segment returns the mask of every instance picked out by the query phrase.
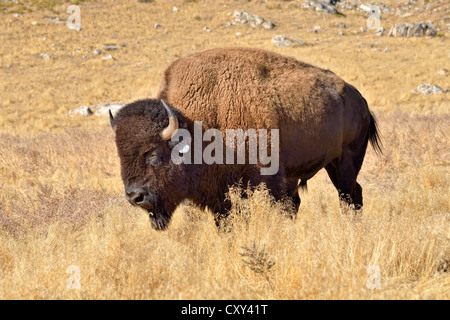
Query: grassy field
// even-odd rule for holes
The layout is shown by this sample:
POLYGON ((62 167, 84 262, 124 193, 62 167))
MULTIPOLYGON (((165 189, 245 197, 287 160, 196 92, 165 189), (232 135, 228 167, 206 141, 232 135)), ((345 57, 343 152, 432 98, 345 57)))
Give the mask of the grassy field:
MULTIPOLYGON (((446 23, 440 21, 450 14, 440 1, 428 1, 433 9, 404 18, 394 15, 382 15, 382 26, 388 30, 394 23, 431 20, 440 30, 435 38, 407 38, 377 37, 374 30, 353 33, 366 25, 367 16, 357 12, 345 12, 345 17, 318 13, 300 8, 301 1, 153 1, 148 3, 100 0, 80 2, 82 30, 77 32, 43 18, 56 16, 66 20, 68 3, 29 1, 20 6, 1 6, 0 32, 0 299, 450 299, 450 201, 449 197, 450 105, 448 93, 426 96, 411 92, 423 83, 433 83, 450 90, 449 76, 437 73, 448 66, 450 48, 446 23), (230 233, 218 233, 211 214, 194 208, 179 207, 167 232, 154 232, 145 213, 130 206, 124 196, 113 132, 106 117, 69 116, 68 111, 81 106, 116 100, 130 102, 136 99, 155 96, 163 70, 176 58, 205 49, 224 46, 256 47, 275 51, 333 71, 360 90, 377 116, 384 143, 384 153, 380 156, 369 149, 358 181, 362 185, 365 205, 360 218, 341 213, 336 191, 324 171, 309 182, 309 192, 301 194, 302 204, 296 221, 286 218, 282 203, 274 203, 262 187, 245 201, 230 193, 236 218, 230 233), (261 16, 277 24, 274 30, 255 29, 248 26, 225 26, 232 18, 226 14, 235 10, 244 10, 261 16), (270 41, 275 34, 291 35, 304 41, 304 46, 277 48, 270 41), (119 50, 105 51, 103 44, 117 43, 119 50), (380 273, 379 287, 373 288, 374 270, 380 273), (346 23, 344 30, 335 26, 336 21, 346 23), (315 26, 321 26, 319 33, 308 33, 315 26), (76 289, 73 281, 78 275, 80 287, 76 289), (97 47, 103 51, 99 56, 92 53, 97 47), (102 56, 110 54, 114 59, 104 60, 102 56), (41 59, 46 52, 51 59, 41 59)), ((404 7, 396 1, 383 1, 390 8, 404 7)))

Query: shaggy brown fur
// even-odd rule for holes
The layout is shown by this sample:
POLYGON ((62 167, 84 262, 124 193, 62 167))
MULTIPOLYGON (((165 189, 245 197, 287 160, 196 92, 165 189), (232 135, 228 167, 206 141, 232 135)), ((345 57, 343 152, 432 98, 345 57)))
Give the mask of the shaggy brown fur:
MULTIPOLYGON (((224 133, 226 129, 279 129, 280 141, 280 166, 277 174, 265 176, 260 174, 261 164, 228 165, 224 164, 174 164, 170 159, 173 143, 162 140, 159 133, 168 123, 167 113, 159 100, 144 100, 125 106, 115 119, 116 141, 121 162, 123 179, 127 196, 132 204, 137 205, 151 213, 151 221, 154 228, 165 229, 176 206, 186 198, 203 207, 207 207, 217 214, 217 223, 228 213, 229 205, 225 196, 230 186, 237 183, 254 186, 264 182, 277 201, 287 195, 293 198, 297 210, 300 202, 297 190, 301 187, 321 169, 325 167, 342 200, 358 208, 362 206, 362 188, 356 181, 369 139, 379 151, 379 138, 375 121, 369 110, 366 102, 356 89, 331 72, 273 53, 256 49, 224 48, 205 51, 177 60, 164 72, 158 96, 171 104, 177 116, 181 128, 186 128, 193 135, 194 121, 202 121, 203 131, 214 127, 224 133)), ((203 142, 202 151, 209 143, 203 142)))
POLYGON ((342 199, 349 203, 354 203, 357 208, 362 207, 362 188, 355 181, 361 167, 369 138, 375 149, 381 151, 380 142, 375 120, 368 108, 366 101, 357 90, 332 72, 315 67, 292 58, 259 49, 237 48, 218 48, 194 54, 176 61, 167 68, 162 78, 158 96, 171 103, 190 119, 203 121, 204 128, 217 128, 221 130, 232 128, 263 128, 280 130, 280 169, 288 180, 288 193, 292 195, 296 204, 301 203, 296 188, 306 186, 306 181, 311 178, 325 166, 342 199), (300 187, 297 179, 302 179, 300 187))

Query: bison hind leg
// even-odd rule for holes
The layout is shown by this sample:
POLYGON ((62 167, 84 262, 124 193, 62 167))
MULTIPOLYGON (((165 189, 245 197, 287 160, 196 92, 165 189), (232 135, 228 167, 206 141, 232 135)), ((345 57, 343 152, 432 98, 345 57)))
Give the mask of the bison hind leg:
POLYGON ((361 168, 363 156, 356 154, 354 150, 352 150, 348 147, 344 147, 341 159, 336 159, 329 163, 325 168, 331 181, 338 191, 341 205, 348 207, 357 211, 361 209, 363 205, 362 188, 360 184, 356 181, 360 168, 361 168))

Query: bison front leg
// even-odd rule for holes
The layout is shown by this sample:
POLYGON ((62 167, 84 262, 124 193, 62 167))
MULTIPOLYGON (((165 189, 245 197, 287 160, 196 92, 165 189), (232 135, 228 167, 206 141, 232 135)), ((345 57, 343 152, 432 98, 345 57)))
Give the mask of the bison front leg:
POLYGON ((219 231, 228 232, 230 232, 232 228, 232 221, 230 215, 231 208, 231 204, 230 200, 226 199, 221 202, 222 203, 217 203, 213 211, 215 223, 219 231))
POLYGON ((292 202, 293 204, 293 213, 290 217, 295 218, 298 213, 301 201, 299 194, 299 189, 300 187, 298 178, 294 180, 288 180, 287 183, 287 195, 292 202))

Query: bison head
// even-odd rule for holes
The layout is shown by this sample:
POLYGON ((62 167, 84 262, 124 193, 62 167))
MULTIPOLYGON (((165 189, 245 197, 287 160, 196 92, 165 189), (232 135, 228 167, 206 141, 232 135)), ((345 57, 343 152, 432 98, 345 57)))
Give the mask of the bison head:
POLYGON ((126 197, 130 203, 143 209, 149 214, 152 227, 157 230, 162 230, 167 227, 173 212, 181 201, 186 198, 188 185, 187 177, 184 164, 174 164, 171 160, 171 153, 174 143, 170 140, 179 128, 186 128, 186 123, 182 114, 168 105, 162 100, 141 100, 127 105, 120 110, 114 119, 110 113, 111 124, 116 134, 116 143, 121 165, 121 174, 125 189, 126 197))

